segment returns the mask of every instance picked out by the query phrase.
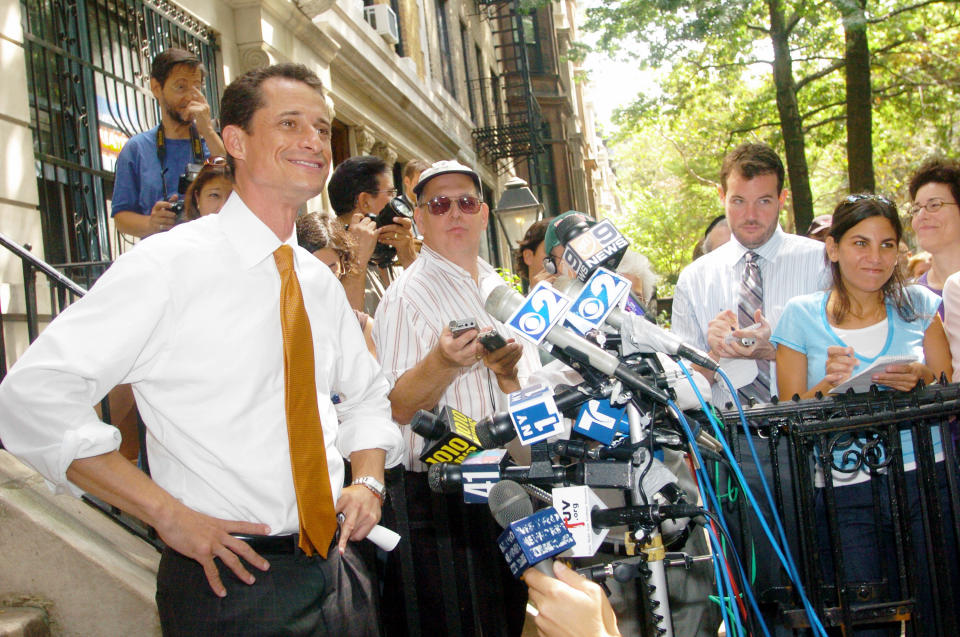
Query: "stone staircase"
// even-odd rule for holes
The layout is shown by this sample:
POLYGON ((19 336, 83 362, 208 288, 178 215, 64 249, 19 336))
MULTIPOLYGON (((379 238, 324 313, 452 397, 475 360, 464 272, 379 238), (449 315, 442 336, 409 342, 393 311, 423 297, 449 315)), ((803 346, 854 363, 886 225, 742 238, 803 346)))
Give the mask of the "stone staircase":
POLYGON ((5 451, 0 450, 0 636, 61 636, 68 637, 150 636, 161 635, 155 602, 155 578, 160 555, 153 547, 124 530, 101 513, 76 498, 52 494, 43 478, 5 451))

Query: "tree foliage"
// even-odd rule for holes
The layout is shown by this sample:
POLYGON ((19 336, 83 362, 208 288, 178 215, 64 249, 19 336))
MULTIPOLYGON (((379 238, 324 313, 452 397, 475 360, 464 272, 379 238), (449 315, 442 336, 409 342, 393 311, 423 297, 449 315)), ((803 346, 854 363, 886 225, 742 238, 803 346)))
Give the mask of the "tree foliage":
MULTIPOLYGON (((797 106, 802 124, 804 156, 808 169, 813 214, 830 213, 838 199, 849 192, 846 89, 847 35, 855 18, 866 21, 869 46, 872 162, 876 191, 904 199, 906 179, 926 155, 955 154, 960 135, 960 9, 957 3, 916 0, 820 0, 610 0, 588 10, 586 28, 600 34, 598 48, 619 56, 639 43, 644 53, 636 62, 658 71, 660 93, 654 96, 639 95, 615 116, 616 130, 609 141, 628 215, 619 222, 669 280, 689 261, 693 246, 712 217, 722 212, 711 180, 717 179, 722 155, 743 141, 761 141, 785 152, 772 67, 774 62, 770 34, 770 4, 777 3, 789 28, 789 52, 797 106)), ((785 215, 787 229, 795 227, 793 207, 785 215)))

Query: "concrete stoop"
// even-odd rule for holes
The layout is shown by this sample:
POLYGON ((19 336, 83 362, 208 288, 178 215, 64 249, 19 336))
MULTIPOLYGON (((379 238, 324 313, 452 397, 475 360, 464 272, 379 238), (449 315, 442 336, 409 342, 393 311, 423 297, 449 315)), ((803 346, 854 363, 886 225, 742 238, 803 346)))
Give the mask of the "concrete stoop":
POLYGON ((51 633, 48 626, 46 613, 41 608, 27 607, 0 607, 0 637, 49 637, 51 633))
POLYGON ((5 451, 0 450, 0 613, 0 635, 48 635, 68 637, 153 636, 161 634, 155 601, 155 581, 159 555, 153 547, 125 531, 102 514, 76 498, 52 493, 41 476, 5 451), (33 633, 36 620, 31 618, 19 632, 6 632, 5 618, 20 617, 26 622, 35 610, 47 632, 33 633))

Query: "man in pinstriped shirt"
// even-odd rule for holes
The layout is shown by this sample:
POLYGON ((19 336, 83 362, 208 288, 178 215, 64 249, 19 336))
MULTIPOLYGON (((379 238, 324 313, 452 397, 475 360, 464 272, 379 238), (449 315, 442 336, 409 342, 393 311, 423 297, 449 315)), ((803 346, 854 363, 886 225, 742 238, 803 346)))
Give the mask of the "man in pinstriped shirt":
MULTIPOLYGON (((747 360, 769 360, 770 384, 775 394, 776 382, 774 359, 776 351, 769 339, 787 301, 792 297, 821 289, 828 275, 822 243, 803 237, 786 233, 779 227, 779 214, 786 200, 783 164, 773 149, 761 144, 742 144, 729 153, 723 160, 719 192, 732 234, 730 241, 698 259, 682 271, 678 281, 673 304, 672 330, 685 341, 709 352, 733 376, 731 364, 743 367, 747 360), (747 330, 738 318, 738 306, 748 253, 758 262, 762 287, 762 306, 751 318, 760 327, 747 330), (755 345, 745 346, 739 340, 742 336, 755 339, 755 345)), ((755 589, 759 592, 782 585, 781 570, 772 546, 763 537, 755 515, 750 513, 750 531, 755 544, 757 573, 755 589)), ((792 472, 785 464, 779 468, 785 502, 781 513, 795 557, 797 544, 790 531, 796 527, 790 495, 792 491, 792 472)), ((762 493, 758 470, 742 444, 738 454, 748 485, 758 498, 762 493)), ((772 484, 772 465, 768 440, 755 438, 755 447, 768 484, 772 484)), ((722 409, 732 399, 720 377, 713 379, 712 403, 722 409)), ((731 507, 726 517, 735 541, 739 541, 739 517, 731 507)), ((746 565, 751 557, 750 543, 736 548, 746 565)), ((786 437, 780 437, 778 459, 787 460, 786 437)), ((775 608, 763 608, 769 626, 776 618, 775 608)), ((750 385, 751 376, 749 372, 738 381, 732 378, 737 387, 750 385)), ((775 627, 777 634, 791 634, 781 623, 775 627)))
MULTIPOLYGON (((390 398, 394 419, 400 424, 407 446, 405 489, 411 524, 411 547, 417 571, 415 585, 423 633, 475 635, 482 624, 483 634, 518 634, 525 600, 525 589, 509 576, 503 560, 496 551, 490 515, 485 507, 463 505, 462 496, 439 496, 428 491, 424 464, 417 460, 425 442, 406 426, 417 410, 449 406, 475 419, 506 409, 506 393, 520 389, 531 372, 540 367, 535 347, 510 340, 506 346, 488 353, 477 340, 478 330, 474 329, 455 337, 447 326, 452 319, 473 318, 481 330, 499 325, 482 307, 492 288, 504 284, 491 266, 478 257, 481 238, 487 226, 489 211, 482 199, 478 173, 455 161, 440 161, 423 171, 413 191, 418 200, 413 217, 424 238, 419 258, 387 289, 376 314, 374 337, 383 370, 392 387, 390 398), (475 604, 458 589, 466 579, 478 588, 475 604), (506 607, 510 629, 492 619, 506 607), (446 582, 452 566, 460 582, 446 582), (440 521, 445 514, 463 527, 440 521), (452 556, 443 556, 445 543, 453 548, 452 556)), ((395 615, 403 609, 387 608, 387 614, 395 615)), ((392 595, 386 594, 385 607, 392 595)))

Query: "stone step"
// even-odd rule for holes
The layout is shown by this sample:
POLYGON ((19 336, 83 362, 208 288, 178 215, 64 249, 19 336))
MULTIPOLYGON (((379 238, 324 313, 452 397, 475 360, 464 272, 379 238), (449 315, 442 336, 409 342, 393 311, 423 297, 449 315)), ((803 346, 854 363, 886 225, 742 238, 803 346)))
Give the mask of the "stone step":
POLYGON ((19 607, 1 606, 0 611, 0 637, 47 637, 51 636, 46 614, 43 610, 33 607, 19 607))

